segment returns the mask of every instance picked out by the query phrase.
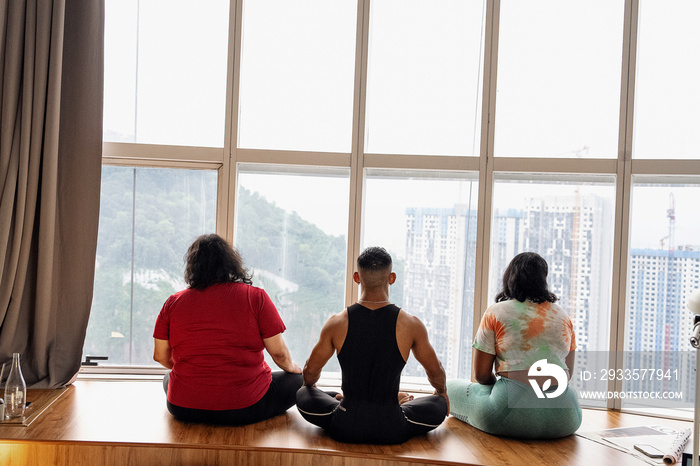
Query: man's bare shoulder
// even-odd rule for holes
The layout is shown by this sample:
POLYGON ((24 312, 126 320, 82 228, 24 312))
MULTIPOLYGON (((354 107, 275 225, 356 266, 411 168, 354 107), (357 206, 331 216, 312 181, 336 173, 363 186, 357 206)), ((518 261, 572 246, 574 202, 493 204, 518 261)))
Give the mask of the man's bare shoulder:
POLYGON ((425 327, 421 320, 417 317, 410 314, 401 308, 397 317, 397 327, 400 327, 402 330, 414 332, 419 331, 425 328, 425 327))
POLYGON ((324 326, 324 330, 329 331, 333 331, 340 328, 347 327, 348 323, 348 316, 347 309, 342 311, 329 317, 324 326))
POLYGON ((339 351, 346 337, 348 326, 348 315, 347 309, 328 318, 321 332, 320 340, 328 341, 332 344, 336 351, 339 351))
POLYGON ((327 319, 326 324, 337 325, 339 325, 343 323, 343 322, 347 323, 348 319, 348 311, 347 309, 343 309, 343 310, 336 314, 334 314, 327 319))

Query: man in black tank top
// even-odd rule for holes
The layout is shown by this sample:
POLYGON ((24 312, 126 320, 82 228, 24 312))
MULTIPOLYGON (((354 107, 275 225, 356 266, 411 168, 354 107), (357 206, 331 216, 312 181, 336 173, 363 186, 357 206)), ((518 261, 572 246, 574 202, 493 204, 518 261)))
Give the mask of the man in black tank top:
POLYGON ((304 385, 297 393, 297 407, 306 420, 322 428, 337 440, 352 443, 390 444, 402 443, 414 435, 423 434, 439 426, 449 411, 445 372, 428 339, 427 331, 421 321, 389 302, 389 286, 395 282, 397 276, 391 271, 392 257, 382 248, 372 247, 365 250, 357 259, 358 271, 353 274, 354 281, 361 285, 361 297, 357 303, 330 318, 323 327, 319 340, 306 363, 303 373, 304 385), (430 383, 435 389, 435 394, 417 398, 399 391, 400 374, 411 352, 425 369, 430 383), (314 384, 319 380, 322 369, 335 351, 341 367, 343 394, 320 391, 314 384))

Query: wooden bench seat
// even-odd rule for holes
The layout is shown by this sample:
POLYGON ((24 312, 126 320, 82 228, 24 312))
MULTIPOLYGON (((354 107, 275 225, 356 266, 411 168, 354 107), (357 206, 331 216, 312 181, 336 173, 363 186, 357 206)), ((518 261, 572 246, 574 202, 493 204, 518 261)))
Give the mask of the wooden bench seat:
MULTIPOLYGON (((187 464, 368 466, 427 465, 503 465, 507 464, 540 465, 644 465, 641 461, 624 453, 577 436, 551 441, 526 441, 498 438, 479 431, 451 417, 432 433, 395 446, 355 445, 334 442, 319 429, 303 420, 295 408, 291 408, 286 415, 245 427, 228 427, 188 424, 175 421, 167 411, 161 383, 153 381, 87 381, 79 380, 27 427, 0 426, 0 464, 115 465, 187 464)), ((585 409, 581 432, 617 427, 654 424, 675 427, 691 427, 693 423, 612 412, 585 409)))

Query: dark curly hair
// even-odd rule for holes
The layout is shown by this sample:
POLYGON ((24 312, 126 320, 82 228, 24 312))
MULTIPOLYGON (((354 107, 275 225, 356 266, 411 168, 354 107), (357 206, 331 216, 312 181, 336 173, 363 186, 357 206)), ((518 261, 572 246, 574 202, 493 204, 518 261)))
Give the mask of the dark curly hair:
POLYGON ((207 234, 199 237, 192 243, 184 257, 186 265, 184 279, 191 289, 204 289, 214 284, 220 283, 235 282, 243 283, 248 285, 252 285, 252 274, 249 274, 247 269, 243 267, 243 261, 237 250, 231 246, 221 237, 215 234, 207 234))
POLYGON ((515 299, 521 302, 529 300, 535 303, 549 302, 553 303, 558 300, 557 296, 549 291, 547 283, 548 266, 546 260, 536 253, 532 252, 525 252, 517 255, 511 260, 504 273, 502 281, 502 289, 496 296, 496 302, 499 302, 511 299, 515 299))

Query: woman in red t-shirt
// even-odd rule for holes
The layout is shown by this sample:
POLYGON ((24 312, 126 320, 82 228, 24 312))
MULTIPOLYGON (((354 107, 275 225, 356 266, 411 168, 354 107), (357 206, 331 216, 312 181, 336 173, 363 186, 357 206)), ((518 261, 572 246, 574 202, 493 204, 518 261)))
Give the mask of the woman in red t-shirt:
POLYGON ((285 327, 274 305, 264 290, 251 286, 251 277, 243 266, 241 256, 220 235, 202 235, 190 246, 185 257, 186 263, 185 280, 189 287, 169 297, 158 316, 153 334, 155 341, 154 360, 172 370, 164 379, 168 409, 178 420, 236 425, 249 424, 282 414, 295 403, 295 394, 302 384, 301 368, 292 359, 282 336, 285 327), (272 372, 264 360, 263 349, 267 351, 282 371, 272 372))

